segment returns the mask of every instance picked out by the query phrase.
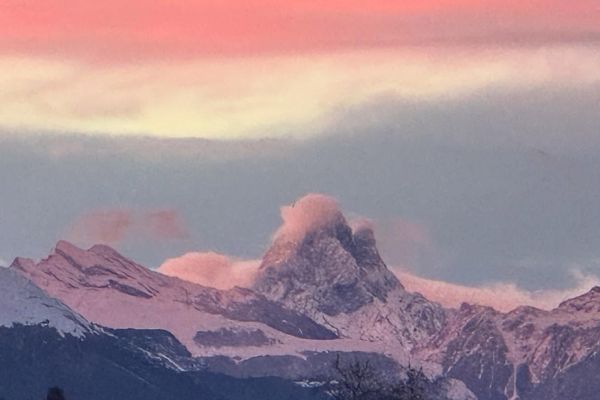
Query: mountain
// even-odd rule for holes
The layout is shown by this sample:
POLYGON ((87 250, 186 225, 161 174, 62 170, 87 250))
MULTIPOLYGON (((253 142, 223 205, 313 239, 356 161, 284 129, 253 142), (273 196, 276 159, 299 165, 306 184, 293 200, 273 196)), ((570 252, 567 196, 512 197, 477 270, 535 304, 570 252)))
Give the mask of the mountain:
MULTIPOLYGON (((401 374, 403 366, 410 364, 422 366, 428 374, 445 380, 445 397, 468 399, 472 393, 482 400, 548 400, 570 398, 568 393, 578 393, 574 400, 593 400, 600 389, 592 376, 600 367, 600 287, 548 311, 524 306, 504 314, 489 307, 466 304, 457 309, 446 309, 417 293, 410 293, 386 266, 377 249, 374 232, 367 224, 352 227, 339 211, 290 233, 279 231, 264 256, 252 287, 222 290, 206 287, 157 273, 133 262, 107 246, 94 246, 86 251, 62 240, 48 257, 38 262, 17 258, 11 266, 13 276, 21 275, 34 283, 29 290, 49 304, 56 316, 48 318, 31 308, 31 316, 21 315, 23 324, 49 323, 61 328, 62 334, 87 335, 95 329, 87 320, 115 330, 112 335, 143 350, 148 357, 173 369, 193 374, 205 369, 242 378, 268 376, 298 380, 323 378, 338 354, 367 359, 392 374, 401 374), (59 299, 65 306, 47 296, 59 299), (34 287, 39 286, 47 295, 34 287)), ((17 317, 15 302, 8 324, 17 317)), ((27 288, 26 281, 21 278, 21 287, 27 288)))
POLYGON ((418 294, 407 292, 382 261, 376 248, 372 230, 364 227, 353 232, 341 213, 333 224, 318 227, 308 232, 300 242, 276 241, 266 254, 254 287, 223 291, 198 285, 152 271, 124 257, 110 247, 97 245, 85 250, 61 240, 49 256, 37 263, 30 259, 18 258, 10 266, 93 322, 113 328, 163 329, 173 333, 194 355, 221 355, 246 358, 255 356, 301 354, 307 351, 342 351, 349 348, 356 351, 386 353, 403 364, 409 359, 411 350, 417 343, 428 340, 440 330, 446 317, 443 308, 418 294))
POLYGON ((578 393, 578 400, 596 399, 600 384, 593 384, 590 371, 600 370, 598 351, 600 347, 600 288, 595 288, 586 294, 564 302, 554 310, 546 311, 530 307, 520 307, 508 313, 501 313, 489 307, 465 304, 458 309, 445 309, 419 295, 407 292, 385 265, 377 250, 373 231, 365 224, 352 230, 341 213, 337 212, 306 229, 303 235, 278 235, 264 257, 254 288, 269 298, 310 316, 314 320, 335 330, 339 336, 383 343, 390 347, 399 347, 407 351, 412 361, 430 362, 440 367, 442 375, 463 381, 478 398, 484 400, 539 400, 573 398, 567 395, 571 389, 578 393), (591 376, 586 386, 598 389, 577 389, 582 375, 591 376))
POLYGON ((47 388, 56 385, 62 386, 71 398, 94 400, 108 399, 123 400, 163 400, 222 399, 239 400, 247 398, 277 399, 281 398, 314 399, 322 395, 284 380, 273 378, 249 379, 238 379, 221 374, 205 372, 186 372, 172 360, 177 354, 190 357, 186 349, 168 332, 154 331, 138 332, 134 330, 121 331, 105 329, 90 323, 58 301, 49 297, 32 283, 14 271, 1 268, 0 273, 0 358, 3 366, 0 370, 0 398, 14 400, 41 398, 47 388), (151 343, 157 351, 153 354, 146 350, 144 341, 151 343))
MULTIPOLYGON (((421 336, 428 338, 438 330, 445 314, 442 308, 419 295, 408 293, 382 262, 376 250, 371 231, 352 232, 344 220, 340 228, 351 234, 347 246, 351 246, 356 289, 364 294, 364 303, 351 313, 341 312, 331 316, 316 309, 313 313, 295 307, 292 300, 277 299, 267 292, 261 293, 258 288, 239 288, 223 291, 198 285, 152 271, 131 261, 107 246, 94 246, 86 251, 64 241, 59 242, 48 257, 40 261, 18 258, 12 263, 11 269, 18 272, 95 323, 117 330, 135 328, 136 342, 150 354, 166 354, 164 349, 157 349, 156 341, 164 342, 164 338, 140 339, 139 333, 163 330, 172 333, 190 354, 168 353, 168 358, 185 371, 195 371, 204 365, 213 371, 226 373, 241 377, 277 376, 297 380, 312 379, 316 371, 330 371, 337 354, 352 353, 354 357, 363 357, 378 365, 397 365, 391 371, 406 365, 410 350, 421 336)), ((303 247, 320 246, 319 241, 330 242, 334 246, 322 249, 324 255, 348 252, 338 239, 326 232, 303 247)), ((468 392, 459 381, 443 382, 444 389, 456 392, 455 399, 469 399, 468 392)), ((315 304, 325 301, 340 302, 344 295, 343 290, 315 304)), ((323 268, 320 264, 311 263, 307 268, 323 268)), ((321 280, 317 284, 327 287, 327 280, 321 280)))
POLYGON ((439 332, 444 324, 446 312, 440 305, 429 301, 419 294, 407 292, 393 273, 387 268, 377 249, 373 229, 364 224, 352 229, 339 210, 334 217, 313 225, 300 237, 282 235, 276 238, 270 249, 266 252, 253 288, 270 299, 281 303, 289 308, 310 316, 314 320, 333 329, 339 336, 377 343, 385 343, 388 351, 393 352, 397 358, 406 360, 410 352, 417 344, 428 340, 439 332))
POLYGON ((574 299, 564 302, 554 310, 546 311, 524 306, 507 313, 501 313, 491 308, 464 304, 457 310, 450 311, 447 325, 433 340, 415 353, 422 358, 440 364, 447 376, 462 380, 481 399, 503 400, 507 399, 540 400, 567 398, 581 400, 596 399, 600 386, 593 374, 600 369, 600 360, 597 355, 600 350, 600 288, 596 287, 587 293, 574 299), (585 382, 585 389, 579 386, 585 382))
POLYGON ((164 329, 173 333, 192 353, 206 355, 207 348, 212 348, 220 355, 219 348, 226 348, 210 339, 210 332, 230 332, 224 339, 229 345, 239 337, 239 347, 245 347, 243 341, 250 337, 262 337, 266 343, 282 343, 286 340, 310 339, 327 341, 337 337, 333 331, 317 323, 308 317, 267 299, 263 296, 248 289, 239 288, 223 291, 194 284, 157 273, 135 263, 106 246, 94 246, 86 251, 64 241, 60 241, 51 255, 38 263, 28 259, 18 258, 11 264, 11 269, 18 271, 43 289, 50 295, 58 298, 90 320, 107 327, 116 328, 164 329), (204 345, 203 340, 209 340, 209 345, 204 345))
POLYGON ((365 227, 356 232, 352 231, 342 214, 338 212, 331 222, 313 227, 298 240, 284 235, 279 236, 264 256, 254 288, 269 297, 303 313, 317 316, 324 315, 333 317, 344 313, 349 314, 377 301, 386 302, 389 293, 395 289, 402 289, 400 282, 387 268, 379 255, 372 230, 365 227))

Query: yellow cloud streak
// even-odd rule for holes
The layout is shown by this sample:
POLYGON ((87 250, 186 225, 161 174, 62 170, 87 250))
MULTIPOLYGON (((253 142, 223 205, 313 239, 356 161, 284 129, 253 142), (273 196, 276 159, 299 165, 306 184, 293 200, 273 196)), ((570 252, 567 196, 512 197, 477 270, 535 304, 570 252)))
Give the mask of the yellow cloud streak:
POLYGON ((31 58, 0 57, 0 123, 3 127, 36 130, 74 131, 119 134, 146 134, 167 137, 244 138, 280 136, 301 127, 308 132, 315 131, 326 116, 336 109, 355 105, 382 94, 418 101, 427 101, 464 96, 489 87, 520 88, 547 84, 558 85, 582 85, 600 81, 600 53, 594 48, 557 47, 538 50, 517 50, 477 51, 428 49, 363 51, 322 55, 202 59, 164 63, 101 65, 31 58))

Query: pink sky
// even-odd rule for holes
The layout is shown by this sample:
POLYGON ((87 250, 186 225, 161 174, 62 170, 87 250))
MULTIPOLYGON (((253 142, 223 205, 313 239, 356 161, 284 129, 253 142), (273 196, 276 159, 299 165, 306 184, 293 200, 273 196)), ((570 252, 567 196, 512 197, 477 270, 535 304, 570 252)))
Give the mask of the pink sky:
POLYGON ((323 128, 332 112, 364 103, 383 94, 418 102, 467 95, 489 88, 535 87, 546 83, 562 85, 562 78, 575 85, 598 81, 598 53, 595 46, 600 42, 600 6, 596 0, 490 0, 365 1, 188 0, 158 0, 104 1, 52 0, 42 1, 11 0, 0 2, 0 129, 214 138, 218 139, 280 137, 294 131, 304 136, 323 128))
POLYGON ((537 43, 571 41, 598 41, 600 33, 600 7, 596 0, 530 0, 526 1, 508 0, 476 1, 472 0, 386 1, 286 1, 264 0, 232 1, 183 1, 147 0, 88 2, 72 0, 51 0, 40 2, 9 0, 0 5, 0 48, 6 53, 99 59, 105 62, 153 57, 166 58, 212 57, 216 54, 245 54, 308 52, 325 50, 450 42, 463 43, 537 43))

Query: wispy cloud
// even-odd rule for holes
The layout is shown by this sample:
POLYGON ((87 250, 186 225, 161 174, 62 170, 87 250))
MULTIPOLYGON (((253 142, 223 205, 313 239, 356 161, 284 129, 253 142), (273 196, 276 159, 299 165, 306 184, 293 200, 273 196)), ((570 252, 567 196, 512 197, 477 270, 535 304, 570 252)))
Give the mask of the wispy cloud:
POLYGON ((128 209, 107 209, 92 211, 81 216, 68 228, 67 238, 81 245, 102 244, 116 245, 127 239, 135 238, 153 241, 174 240, 184 239, 188 237, 187 230, 180 216, 175 210, 167 209, 138 210, 128 209))

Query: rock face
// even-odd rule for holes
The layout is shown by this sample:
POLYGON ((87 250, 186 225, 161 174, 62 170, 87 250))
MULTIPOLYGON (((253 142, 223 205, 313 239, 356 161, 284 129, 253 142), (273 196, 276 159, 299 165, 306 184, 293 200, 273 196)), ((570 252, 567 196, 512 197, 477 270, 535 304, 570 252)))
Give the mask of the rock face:
POLYGON ((194 337, 194 341, 200 346, 221 347, 225 347, 229 346, 233 347, 240 346, 265 346, 275 344, 275 340, 266 336, 262 330, 258 329, 251 330, 241 329, 228 329, 222 328, 215 331, 198 331, 194 337))
POLYGON ((580 374, 587 374, 582 365, 589 365, 589 371, 596 369, 597 353, 600 349, 600 314, 598 310, 600 289, 595 287, 588 293, 563 303, 553 311, 545 311, 530 307, 520 307, 508 313, 500 313, 488 307, 474 306, 465 304, 458 310, 450 313, 447 324, 437 337, 422 349, 416 351, 423 357, 442 365, 445 374, 462 380, 481 399, 526 399, 541 400, 569 398, 583 400, 596 398, 600 385, 594 380, 587 381, 585 385, 596 387, 594 395, 592 390, 575 390, 579 393, 576 398, 566 395, 567 389, 574 390, 581 378, 580 374))
POLYGON ((447 376, 461 380, 480 398, 495 400, 506 399, 504 391, 513 372, 512 365, 507 361, 508 349, 502 334, 496 325, 495 320, 498 312, 488 307, 463 305, 448 321, 445 327, 435 339, 429 345, 429 349, 437 354, 429 359, 441 364, 447 376))
POLYGON ((253 288, 270 299, 309 316, 318 322, 334 329, 339 336, 375 342, 385 342, 392 345, 398 354, 402 352, 406 356, 414 346, 423 341, 427 341, 440 330, 446 317, 442 307, 425 299, 421 295, 407 292, 397 278, 387 267, 381 258, 377 249, 373 230, 365 225, 352 229, 340 212, 322 224, 318 224, 307 230, 303 236, 288 237, 284 235, 277 238, 265 255, 253 288))
POLYGON ((365 227, 353 232, 341 213, 326 224, 314 227, 298 240, 283 235, 278 238, 264 256, 254 288, 259 292, 271 299, 286 304, 288 307, 309 315, 317 315, 336 316, 342 313, 351 313, 377 300, 384 303, 392 290, 404 288, 392 272, 387 269, 376 248, 374 234, 370 228, 365 227))

